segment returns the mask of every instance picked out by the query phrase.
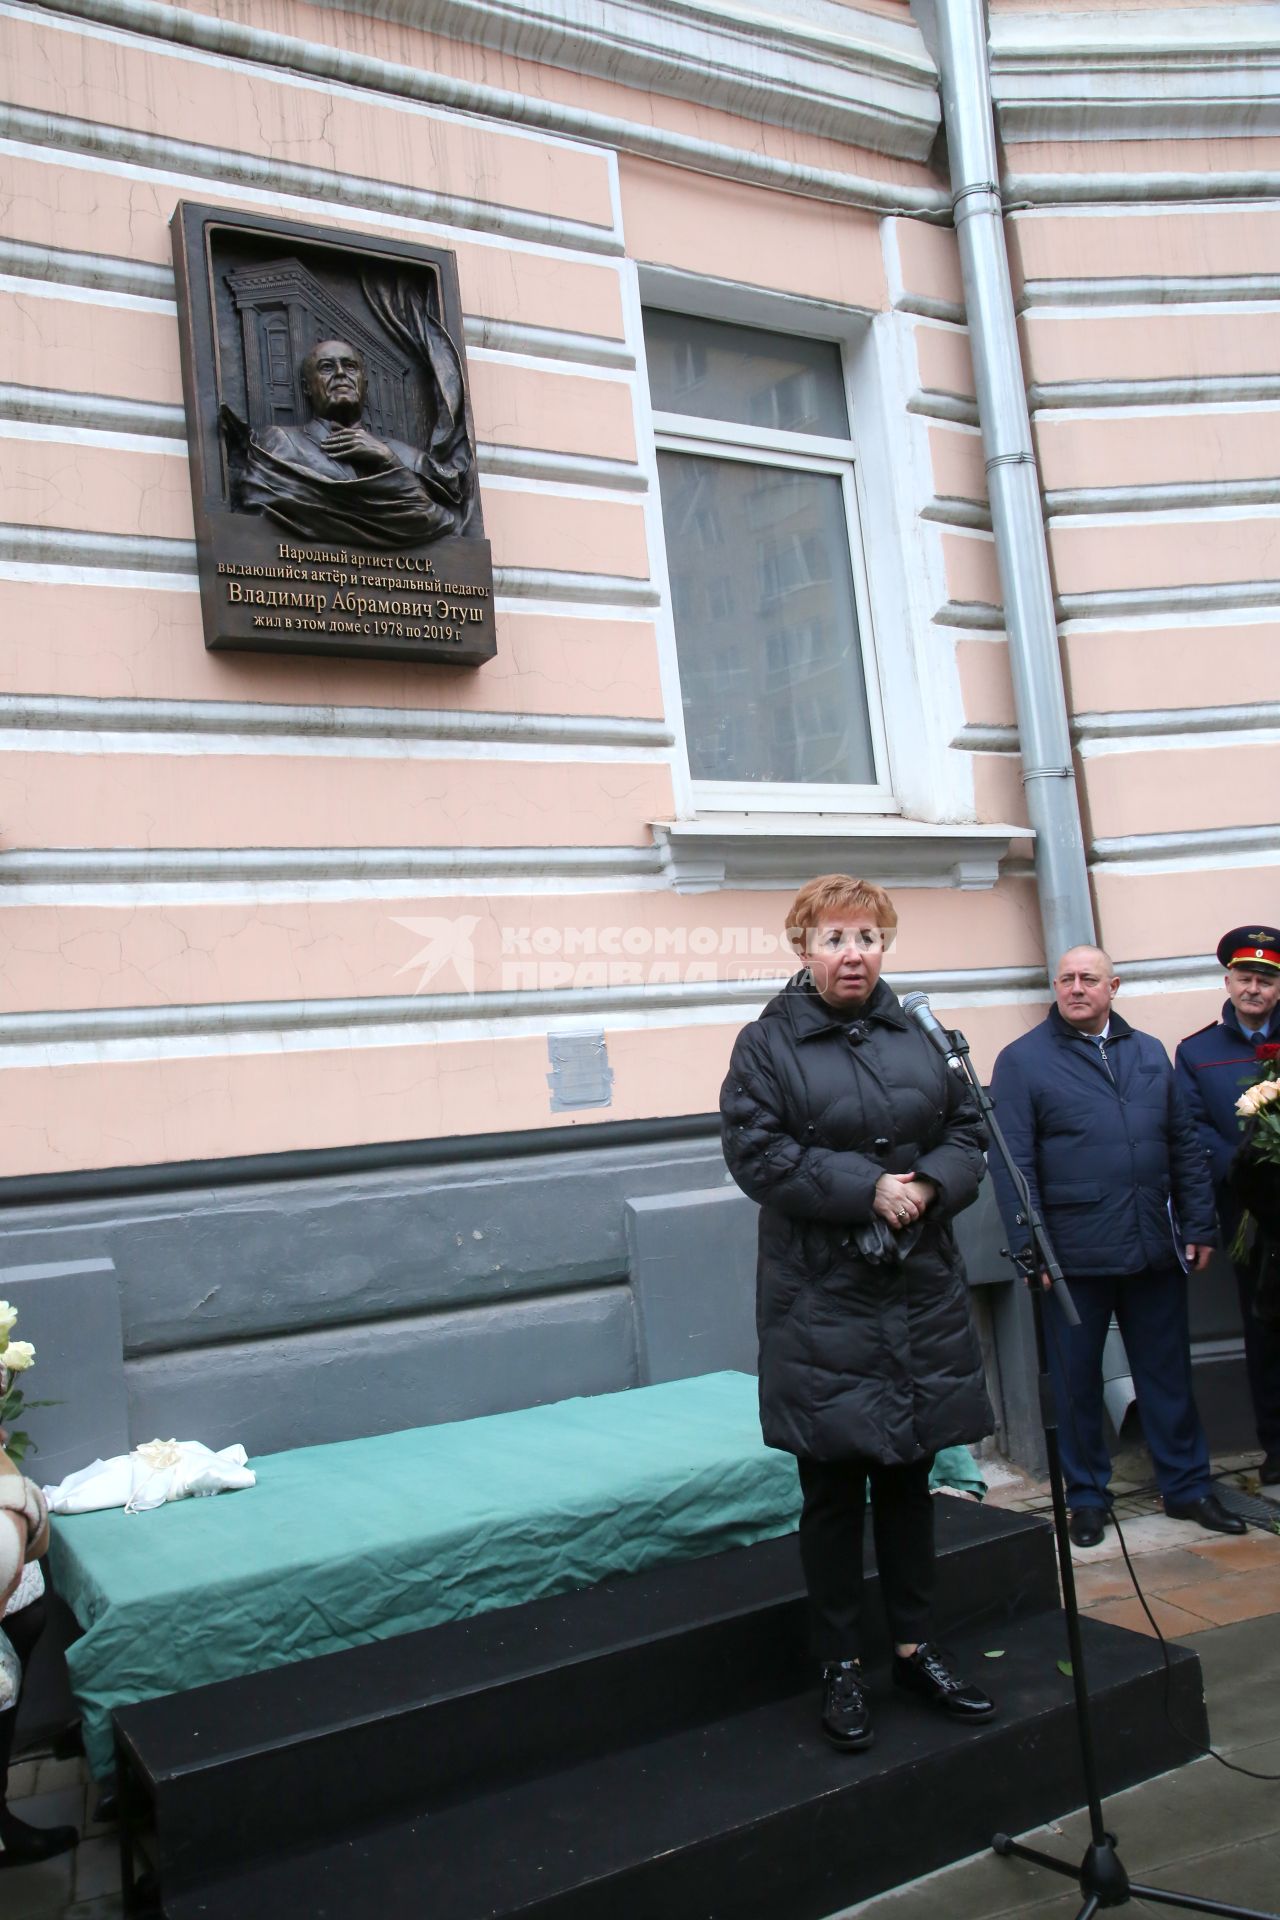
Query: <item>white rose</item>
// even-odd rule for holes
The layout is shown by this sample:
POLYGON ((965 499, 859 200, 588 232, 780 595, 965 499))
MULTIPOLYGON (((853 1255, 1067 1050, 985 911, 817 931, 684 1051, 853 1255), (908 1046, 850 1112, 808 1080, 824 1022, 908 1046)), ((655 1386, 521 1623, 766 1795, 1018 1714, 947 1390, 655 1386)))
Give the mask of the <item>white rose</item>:
POLYGON ((17 1308, 12 1307, 6 1300, 0 1300, 0 1351, 4 1350, 9 1336, 18 1318, 17 1308))
POLYGON ((32 1344, 26 1341, 10 1341, 3 1353, 3 1367, 6 1372, 21 1372, 31 1367, 35 1359, 35 1350, 32 1344))
POLYGON ((1255 1111, 1263 1105, 1280 1100, 1280 1081, 1274 1081, 1261 1082, 1254 1090, 1255 1098, 1255 1111))
POLYGON ((1237 1100, 1235 1104, 1235 1110, 1238 1115, 1245 1118, 1252 1116, 1256 1109, 1256 1101, 1257 1087, 1249 1087, 1237 1100))

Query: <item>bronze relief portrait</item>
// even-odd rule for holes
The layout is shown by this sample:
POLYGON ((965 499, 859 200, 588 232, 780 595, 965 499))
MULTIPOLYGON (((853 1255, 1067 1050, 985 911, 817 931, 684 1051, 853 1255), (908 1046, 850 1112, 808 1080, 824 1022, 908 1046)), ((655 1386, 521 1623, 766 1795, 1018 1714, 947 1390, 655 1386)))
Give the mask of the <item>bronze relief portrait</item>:
POLYGON ((174 220, 186 400, 207 646, 219 648, 346 653, 474 665, 494 654, 491 564, 482 522, 454 260, 447 253, 182 204, 174 220))

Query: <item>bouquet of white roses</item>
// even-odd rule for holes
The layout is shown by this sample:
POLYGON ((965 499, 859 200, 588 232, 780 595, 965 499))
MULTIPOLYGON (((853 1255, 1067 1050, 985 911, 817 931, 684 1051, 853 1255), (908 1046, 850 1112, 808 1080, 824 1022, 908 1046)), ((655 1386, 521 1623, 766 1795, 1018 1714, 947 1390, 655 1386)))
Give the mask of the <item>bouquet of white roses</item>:
POLYGON ((19 1465, 32 1444, 26 1432, 14 1429, 11 1423, 21 1415, 25 1402, 23 1390, 16 1382, 35 1362, 35 1350, 29 1342, 12 1339, 12 1333, 18 1318, 17 1310, 4 1300, 0 1300, 0 1428, 6 1429, 5 1450, 15 1465, 19 1465))

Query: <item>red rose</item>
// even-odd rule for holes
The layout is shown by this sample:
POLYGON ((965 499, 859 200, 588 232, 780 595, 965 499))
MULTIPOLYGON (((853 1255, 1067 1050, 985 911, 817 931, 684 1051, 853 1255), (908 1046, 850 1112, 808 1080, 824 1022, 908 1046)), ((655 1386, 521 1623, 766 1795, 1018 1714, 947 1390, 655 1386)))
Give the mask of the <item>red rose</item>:
POLYGON ((1265 1043, 1257 1045, 1254 1057, 1256 1061, 1267 1061, 1280 1059, 1280 1043, 1265 1043))

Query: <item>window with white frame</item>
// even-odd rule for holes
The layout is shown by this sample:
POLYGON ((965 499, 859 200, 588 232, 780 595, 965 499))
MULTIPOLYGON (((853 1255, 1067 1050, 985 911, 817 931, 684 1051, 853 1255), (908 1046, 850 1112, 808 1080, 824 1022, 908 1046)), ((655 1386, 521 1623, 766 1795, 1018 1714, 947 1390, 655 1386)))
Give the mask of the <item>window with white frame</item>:
POLYGON ((697 804, 710 808, 872 811, 891 805, 858 530, 854 462, 840 348, 834 343, 656 309, 645 310, 645 333, 675 634, 690 767, 697 804))

